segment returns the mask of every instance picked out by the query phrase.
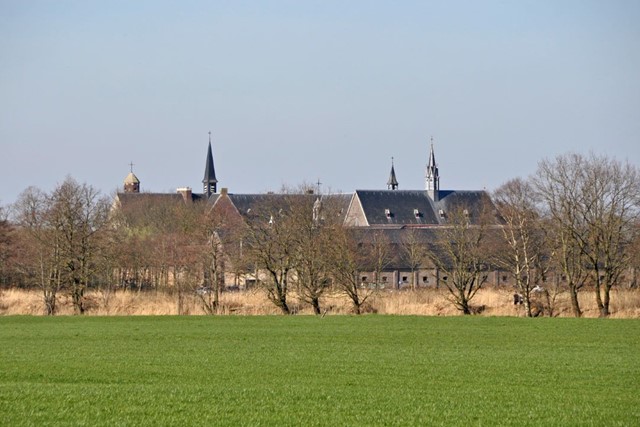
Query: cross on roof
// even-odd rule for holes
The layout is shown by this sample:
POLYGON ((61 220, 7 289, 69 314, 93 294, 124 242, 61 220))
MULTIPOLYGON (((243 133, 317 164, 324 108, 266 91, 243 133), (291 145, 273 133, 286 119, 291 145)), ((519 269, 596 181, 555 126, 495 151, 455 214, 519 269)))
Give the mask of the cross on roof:
POLYGON ((130 167, 130 172, 133 173, 133 169, 134 163, 132 162, 129 163, 130 167))

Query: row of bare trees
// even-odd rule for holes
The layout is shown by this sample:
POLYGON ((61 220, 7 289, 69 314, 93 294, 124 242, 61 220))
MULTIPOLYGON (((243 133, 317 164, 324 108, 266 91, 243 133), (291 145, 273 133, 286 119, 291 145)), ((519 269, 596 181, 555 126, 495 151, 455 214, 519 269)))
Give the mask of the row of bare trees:
POLYGON ((626 272, 638 267, 638 249, 640 233, 640 176, 636 167, 601 156, 592 155, 569 154, 540 162, 537 172, 528 179, 513 179, 502 186, 494 193, 494 201, 504 221, 502 247, 497 253, 496 263, 513 275, 517 290, 521 293, 527 314, 531 316, 531 292, 544 284, 552 272, 556 282, 560 279, 567 283, 573 314, 577 317, 582 315, 577 293, 587 285, 592 286, 600 316, 605 317, 610 314, 611 289, 623 279, 626 272))
POLYGON ((113 248, 109 243, 109 200, 101 195, 93 188, 85 184, 80 184, 71 178, 67 179, 48 195, 34 187, 26 189, 16 204, 15 209, 16 222, 19 227, 14 233, 12 242, 14 266, 24 282, 41 288, 46 314, 55 314, 58 293, 65 288, 71 298, 75 313, 82 314, 85 310, 84 294, 91 281, 108 274, 108 267, 101 261, 108 257, 107 252, 113 248))
POLYGON ((511 180, 495 191, 492 203, 488 198, 473 206, 449 206, 446 225, 427 233, 418 229, 406 229, 392 242, 387 231, 343 228, 343 211, 338 198, 309 194, 307 187, 266 196, 240 216, 235 206, 218 203, 214 210, 209 203, 175 195, 139 194, 121 195, 119 207, 90 186, 68 178, 48 194, 36 188, 27 188, 12 208, 11 222, 6 211, 0 212, 0 283, 4 286, 15 284, 41 288, 46 313, 54 314, 61 293, 70 298, 78 315, 86 310, 85 292, 89 286, 100 290, 106 302, 117 287, 170 292, 176 296, 177 313, 185 313, 185 298, 197 295, 205 311, 214 315, 220 308, 220 293, 224 289, 225 275, 252 279, 282 313, 291 314, 290 293, 321 314, 323 297, 329 289, 347 295, 355 313, 361 313, 378 286, 383 272, 394 262, 410 270, 412 288, 418 269, 433 268, 446 279, 438 281, 448 292, 450 300, 464 315, 474 313, 471 301, 493 270, 509 271, 517 293, 522 296, 526 315, 533 316, 532 294, 562 280, 569 292, 574 316, 582 315, 577 294, 587 286, 593 289, 601 316, 610 314, 611 289, 618 284, 629 269, 640 265, 640 180, 636 167, 603 157, 570 154, 541 162, 537 171, 531 178, 511 180), (361 272, 373 272, 374 282, 363 284, 361 272))
POLYGON ((364 247, 356 232, 343 228, 340 208, 334 199, 311 195, 305 191, 299 191, 270 196, 252 211, 246 223, 245 238, 248 257, 255 265, 259 284, 265 289, 270 300, 286 315, 292 312, 287 298, 291 290, 295 291, 300 300, 311 305, 316 315, 321 313, 321 298, 328 289, 334 289, 346 295, 352 303, 353 311, 360 315, 364 305, 374 290, 362 285, 359 274, 375 252, 376 245, 364 247))

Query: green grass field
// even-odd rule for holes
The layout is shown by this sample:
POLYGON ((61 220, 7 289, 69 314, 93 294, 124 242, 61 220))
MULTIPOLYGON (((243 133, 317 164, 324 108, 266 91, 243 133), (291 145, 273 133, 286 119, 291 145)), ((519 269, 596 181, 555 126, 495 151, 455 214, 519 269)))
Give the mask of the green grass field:
POLYGON ((467 425, 640 425, 640 320, 392 317, 382 316, 274 317, 0 317, 0 425, 27 425, 467 425))

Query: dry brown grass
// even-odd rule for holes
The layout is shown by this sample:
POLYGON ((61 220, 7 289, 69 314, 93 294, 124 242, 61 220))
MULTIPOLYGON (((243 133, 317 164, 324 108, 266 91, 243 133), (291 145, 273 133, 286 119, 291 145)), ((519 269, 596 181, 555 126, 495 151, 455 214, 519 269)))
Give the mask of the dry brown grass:
MULTIPOLYGON (((164 293, 125 291, 109 294, 93 291, 87 294, 87 315, 178 315, 176 295, 164 293)), ((372 313, 402 315, 453 316, 461 315, 447 299, 447 292, 442 289, 420 289, 422 290, 383 291, 371 297, 364 310, 372 313)), ((277 315, 281 311, 268 301, 264 293, 256 291, 228 292, 222 294, 220 313, 224 315, 277 315)), ((488 288, 479 291, 472 303, 475 310, 482 316, 524 316, 522 306, 514 306, 512 302, 513 290, 488 288)), ((0 315, 44 315, 42 296, 38 291, 30 290, 9 289, 0 292, 0 315)), ((619 289, 612 291, 611 318, 640 318, 640 290, 619 289)), ((321 303, 327 315, 352 313, 350 303, 345 297, 337 294, 327 294, 321 303)), ((580 293, 580 300, 585 317, 597 317, 598 313, 593 292, 588 289, 580 293)), ((193 315, 206 315, 198 295, 188 295, 185 299, 183 313, 193 315)), ((559 294, 554 305, 555 316, 572 317, 568 293, 559 294)), ((73 308, 69 298, 62 294, 58 302, 58 315, 73 315, 73 308)), ((293 296, 290 300, 290 309, 297 314, 312 314, 311 308, 299 301, 293 296)))

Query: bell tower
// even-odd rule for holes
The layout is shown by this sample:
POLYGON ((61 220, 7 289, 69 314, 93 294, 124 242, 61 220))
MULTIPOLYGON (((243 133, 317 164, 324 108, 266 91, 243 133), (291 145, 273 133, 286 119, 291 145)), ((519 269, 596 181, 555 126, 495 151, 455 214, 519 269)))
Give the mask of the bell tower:
POLYGON ((133 172, 133 163, 130 163, 130 173, 126 177, 124 181, 124 193, 140 193, 140 181, 133 172))

